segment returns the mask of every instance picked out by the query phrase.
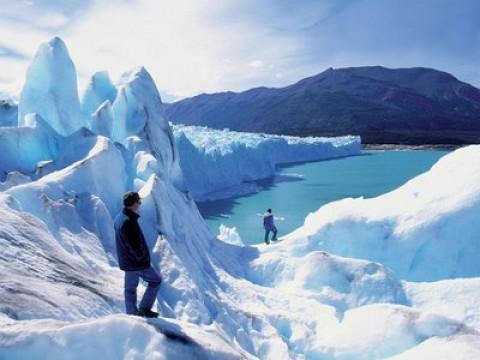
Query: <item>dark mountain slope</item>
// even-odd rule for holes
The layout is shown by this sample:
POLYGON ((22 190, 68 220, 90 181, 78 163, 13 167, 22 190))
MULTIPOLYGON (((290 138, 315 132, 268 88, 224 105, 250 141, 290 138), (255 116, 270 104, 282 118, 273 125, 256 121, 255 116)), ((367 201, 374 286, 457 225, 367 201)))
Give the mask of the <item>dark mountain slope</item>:
POLYGON ((228 92, 208 95, 201 95, 171 104, 167 107, 167 114, 172 122, 193 125, 203 125, 215 128, 229 128, 233 130, 298 135, 334 136, 349 134, 361 135, 364 143, 401 143, 405 144, 480 143, 480 90, 457 79, 448 73, 426 68, 390 69, 380 66, 327 69, 315 76, 300 81, 284 88, 257 88, 239 93, 228 92))

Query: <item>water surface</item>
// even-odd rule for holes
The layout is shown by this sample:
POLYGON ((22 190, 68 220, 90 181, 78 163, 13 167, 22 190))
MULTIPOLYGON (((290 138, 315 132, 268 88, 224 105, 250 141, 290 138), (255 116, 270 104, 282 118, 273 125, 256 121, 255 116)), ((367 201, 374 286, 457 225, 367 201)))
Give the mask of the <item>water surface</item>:
POLYGON ((255 244, 263 241, 262 215, 267 208, 272 208, 275 216, 284 218, 284 221, 275 221, 281 237, 302 225, 306 216, 328 202, 348 197, 374 197, 393 190, 417 175, 426 171, 441 157, 449 152, 441 150, 392 150, 382 151, 368 150, 357 156, 310 163, 304 163, 280 167, 273 178, 257 182, 264 189, 258 193, 235 198, 199 203, 198 207, 213 232, 217 234, 220 223, 230 227, 235 226, 245 244, 255 244))

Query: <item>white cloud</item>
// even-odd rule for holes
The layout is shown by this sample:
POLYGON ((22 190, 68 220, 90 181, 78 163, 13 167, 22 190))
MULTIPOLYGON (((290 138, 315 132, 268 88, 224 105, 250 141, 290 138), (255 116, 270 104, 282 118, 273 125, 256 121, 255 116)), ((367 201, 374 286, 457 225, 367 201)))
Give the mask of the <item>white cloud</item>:
POLYGON ((237 90, 250 87, 256 76, 254 69, 263 66, 263 62, 257 60, 246 66, 254 53, 259 54, 270 62, 280 62, 285 55, 293 53, 297 48, 296 40, 288 36, 278 37, 259 26, 246 20, 231 22, 225 19, 230 8, 237 1, 227 0, 202 0, 198 1, 178 0, 155 1, 144 0, 113 7, 103 4, 98 5, 87 19, 70 29, 66 39, 78 64, 81 64, 83 73, 91 73, 100 67, 112 70, 116 74, 128 68, 139 65, 145 65, 157 81, 159 87, 173 96, 182 97, 204 92, 211 92, 229 89, 237 90))
POLYGON ((250 68, 251 67, 256 68, 258 68, 256 69, 264 67, 264 63, 260 60, 255 60, 249 63, 250 68))
MULTIPOLYGON (((1 21, 0 30, 10 31, 10 36, 4 42, 30 57, 40 44, 55 35, 61 36, 66 42, 79 74, 79 84, 84 85, 91 74, 98 70, 107 70, 116 78, 124 71, 142 64, 150 71, 162 93, 175 98, 179 98, 205 92, 213 92, 227 90, 242 90, 275 80, 275 72, 271 71, 259 78, 257 69, 264 66, 264 61, 280 66, 284 58, 296 52, 299 45, 298 40, 287 34, 279 36, 245 16, 231 19, 231 9, 237 5, 239 0, 137 0, 132 2, 116 2, 98 1, 88 9, 88 13, 70 24, 57 33, 39 30, 24 25, 1 21), (250 61, 260 55, 262 60, 250 61)), ((24 79, 27 63, 20 61, 11 74, 12 81, 6 85, 19 85, 18 79, 24 79)), ((66 25, 69 20, 49 11, 38 23, 54 20, 59 25, 66 25)), ((0 57, 0 67, 8 60, 0 57)))

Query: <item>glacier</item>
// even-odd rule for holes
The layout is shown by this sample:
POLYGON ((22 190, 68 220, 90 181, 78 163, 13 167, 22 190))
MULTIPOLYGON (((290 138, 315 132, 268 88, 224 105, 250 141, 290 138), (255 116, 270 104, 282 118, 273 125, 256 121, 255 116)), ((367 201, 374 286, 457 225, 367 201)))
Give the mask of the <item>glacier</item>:
POLYGON ((347 136, 334 138, 279 136, 264 134, 253 134, 224 130, 217 130, 196 126, 172 125, 181 160, 181 165, 186 185, 194 199, 198 201, 212 200, 244 194, 256 189, 254 181, 273 176, 278 165, 296 162, 315 161, 359 154, 361 150, 361 139, 357 136, 347 136))
MULTIPOLYGON (((80 102, 58 97, 55 111, 44 111, 47 103, 31 101, 22 122, 13 127, 0 127, 1 147, 18 151, 1 157, 3 175, 0 199, 0 358, 15 359, 35 358, 82 359, 100 355, 104 359, 132 358, 175 359, 406 359, 432 358, 461 359, 480 358, 480 288, 478 260, 480 230, 473 215, 478 214, 480 187, 480 146, 467 146, 444 157, 428 171, 390 193, 371 199, 346 199, 325 205, 307 217, 304 225, 274 245, 243 246, 234 229, 224 228, 219 239, 211 233, 198 211, 194 198, 237 185, 228 181, 191 190, 196 168, 198 180, 214 169, 212 157, 221 163, 220 172, 241 166, 242 155, 256 165, 245 167, 266 177, 275 165, 318 150, 315 160, 327 148, 331 156, 348 155, 360 146, 357 137, 317 141, 243 134, 211 134, 205 129, 186 128, 172 129, 164 114, 160 95, 148 71, 141 67, 126 72, 117 83, 114 101, 98 92, 98 107, 90 118, 83 113, 79 127, 69 112, 56 111, 66 106, 79 113, 80 102), (132 188, 138 190, 143 199, 140 222, 152 254, 152 264, 164 278, 156 301, 161 318, 150 320, 123 315, 123 274, 116 265, 112 217, 121 209, 121 195, 132 188), (276 146, 297 149, 271 154, 276 146), (201 161, 202 143, 209 143, 201 161), (189 156, 199 162, 188 166, 189 156), (237 150, 241 156, 229 156, 237 150)), ((62 82, 54 73, 48 73, 49 82, 38 82, 32 66, 24 88, 49 97, 49 92, 63 89, 67 95, 75 93, 75 81, 62 82)), ((38 70, 43 76, 45 69, 72 69, 62 41, 55 40, 41 46, 40 52, 49 51, 38 70)))
MULTIPOLYGON (((280 165, 290 163, 323 160, 360 154, 361 148, 361 139, 357 136, 348 136, 332 138, 280 136, 265 134, 253 134, 224 130, 218 130, 194 126, 172 125, 171 126, 183 176, 184 187, 196 201, 206 201, 248 194, 262 189, 255 181, 274 176, 276 168, 280 165)), ((111 81, 105 71, 94 74, 83 96, 82 107, 86 121, 85 126, 95 134, 105 136, 116 140, 127 137, 126 125, 113 127, 114 120, 118 124, 124 122, 126 101, 126 90, 119 86, 120 96, 112 98, 112 94, 117 94, 117 88, 111 89, 111 81)), ((36 151, 35 159, 28 167, 32 173, 40 161, 51 161, 54 156, 40 155, 42 151, 36 151)), ((4 180, 10 171, 14 171, 15 166, 0 166, 3 173, 0 180, 4 180)), ((142 157, 142 167, 151 167, 147 158, 142 157)), ((8 151, 17 151, 17 146, 4 144, 8 151)), ((129 118, 135 118, 136 114, 129 114, 129 118)), ((61 138, 57 132, 52 137, 61 138)), ((28 172, 24 164, 22 171, 28 172)), ((145 181, 148 176, 144 176, 141 182, 145 181)), ((160 96, 156 101, 161 102, 160 96)), ((16 108, 13 102, 12 109, 16 108)), ((20 131, 18 127, 15 132, 20 131)))

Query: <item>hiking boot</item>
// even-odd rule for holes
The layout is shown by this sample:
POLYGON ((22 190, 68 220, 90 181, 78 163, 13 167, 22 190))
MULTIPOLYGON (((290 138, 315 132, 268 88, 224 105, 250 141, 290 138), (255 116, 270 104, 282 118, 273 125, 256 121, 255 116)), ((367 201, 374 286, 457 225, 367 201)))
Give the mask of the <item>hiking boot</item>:
POLYGON ((149 318, 156 318, 160 315, 156 312, 152 311, 148 309, 141 308, 137 311, 137 315, 142 317, 149 318))

